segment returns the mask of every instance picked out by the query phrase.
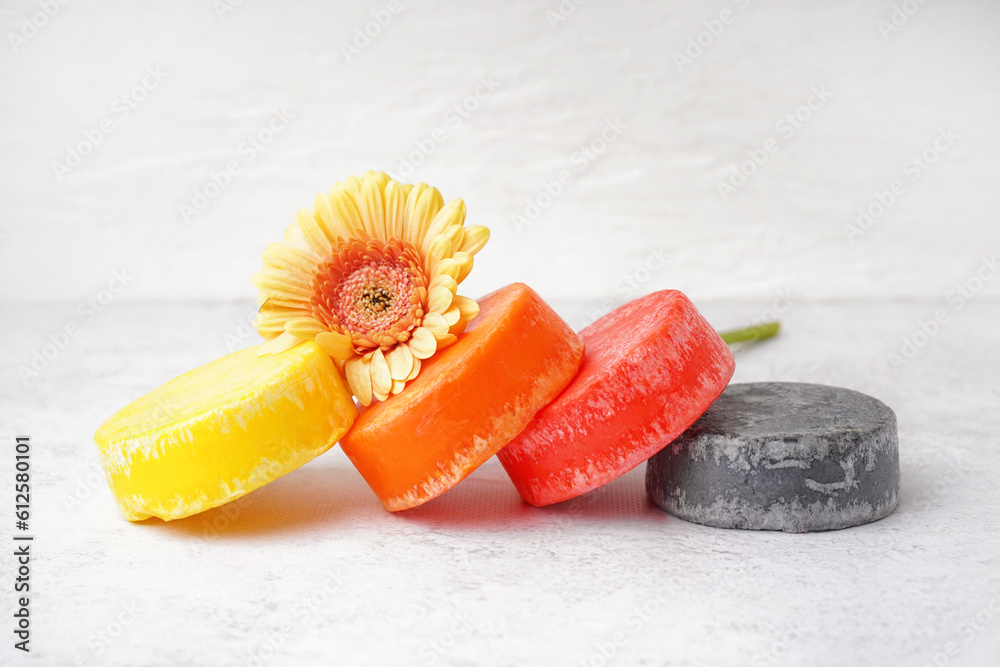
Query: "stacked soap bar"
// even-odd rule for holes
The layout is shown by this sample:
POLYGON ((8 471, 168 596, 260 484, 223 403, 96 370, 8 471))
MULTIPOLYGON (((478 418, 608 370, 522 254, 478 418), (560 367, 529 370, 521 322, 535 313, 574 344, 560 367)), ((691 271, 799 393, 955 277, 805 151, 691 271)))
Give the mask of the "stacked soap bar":
POLYGON ((669 513, 690 521, 716 527, 804 532, 843 528, 877 520, 889 514, 898 502, 899 470, 896 418, 892 410, 875 398, 848 389, 804 383, 752 383, 731 385, 703 416, 674 443, 649 460, 646 479, 650 500, 669 513))
POLYGON ((586 351, 580 372, 555 400, 542 409, 531 423, 498 456, 522 498, 539 507, 572 498, 610 481, 647 460, 691 425, 723 391, 736 368, 730 349, 682 293, 670 289, 639 298, 615 310, 581 332, 586 351))
POLYGON ((300 466, 332 447, 353 423, 358 412, 343 380, 328 356, 311 341, 276 355, 258 356, 256 346, 236 352, 180 376, 115 413, 97 431, 95 438, 112 492, 124 516, 133 521, 154 517, 170 520, 192 515, 235 499, 300 466))
POLYGON ((480 300, 480 312, 457 342, 425 363, 419 376, 399 394, 364 409, 353 429, 343 439, 340 445, 387 509, 394 511, 415 507, 448 490, 507 444, 575 376, 583 357, 583 342, 535 292, 523 284, 512 284, 480 300))

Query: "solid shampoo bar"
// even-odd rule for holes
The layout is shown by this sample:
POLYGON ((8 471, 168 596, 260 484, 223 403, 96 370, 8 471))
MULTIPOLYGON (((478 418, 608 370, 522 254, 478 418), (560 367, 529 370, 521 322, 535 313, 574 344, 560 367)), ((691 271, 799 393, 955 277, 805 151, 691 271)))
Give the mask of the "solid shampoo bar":
POLYGON ((688 431, 649 461, 646 480, 649 496, 660 508, 689 521, 717 527, 802 532, 837 529, 873 521, 889 514, 898 502, 899 470, 896 418, 891 408, 869 396, 843 388, 801 383, 750 383, 731 385, 688 431))
POLYGON ((244 349, 188 372, 126 406, 101 425, 95 436, 109 485, 124 516, 133 522, 155 516, 165 520, 182 518, 231 501, 300 466, 331 447, 351 425, 358 413, 345 384, 329 357, 311 340, 278 354, 258 356, 256 347, 244 349))
POLYGON ((420 505, 451 488, 515 437, 544 405, 551 401, 576 374, 583 355, 583 343, 567 324, 528 286, 514 283, 480 300, 481 311, 455 343, 425 362, 418 376, 399 394, 365 408, 340 445, 387 509, 397 511, 420 505))
POLYGON ((602 485, 637 466, 665 446, 692 424, 723 390, 734 372, 734 359, 728 347, 684 295, 676 291, 662 291, 635 300, 610 313, 580 332, 587 349, 579 374, 554 401, 541 410, 525 430, 498 455, 522 497, 533 505, 542 506, 568 499, 602 485))

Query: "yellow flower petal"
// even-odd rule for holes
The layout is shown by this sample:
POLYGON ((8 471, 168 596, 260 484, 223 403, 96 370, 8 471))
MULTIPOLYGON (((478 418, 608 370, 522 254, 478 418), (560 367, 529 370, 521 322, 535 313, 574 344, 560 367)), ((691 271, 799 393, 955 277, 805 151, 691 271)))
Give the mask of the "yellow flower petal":
POLYGON ((394 395, 400 393, 405 386, 406 382, 402 380, 393 380, 391 393, 394 395))
POLYGON ((286 243, 298 249, 304 250, 311 253, 312 251, 301 229, 297 223, 292 224, 287 226, 284 233, 284 239, 286 243))
POLYGON ((462 320, 468 321, 474 318, 479 312, 480 308, 478 302, 468 297, 460 295, 456 295, 453 300, 453 305, 459 308, 462 320))
POLYGON ((435 334, 435 338, 437 342, 438 351, 451 345, 457 341, 457 336, 453 334, 449 333, 445 333, 439 335, 435 334))
MULTIPOLYGON (((442 233, 449 241, 453 251, 459 250, 463 237, 463 230, 461 226, 454 226, 447 229, 442 233)), ((453 253, 449 253, 449 256, 453 253)))
POLYGON ((352 392, 363 405, 370 405, 372 398, 372 390, 370 369, 371 361, 359 356, 348 359, 345 363, 345 373, 348 384, 352 392))
POLYGON ((296 220, 311 249, 318 255, 323 256, 330 254, 332 246, 329 239, 312 211, 304 208, 300 208, 296 215, 296 220))
POLYGON ((427 305, 429 313, 443 313, 451 306, 455 293, 443 285, 429 289, 427 305))
POLYGON ((296 301, 290 305, 286 305, 279 300, 271 299, 267 299, 259 308, 258 317, 265 318, 280 318, 284 321, 299 317, 310 317, 312 314, 307 305, 300 301, 296 301))
POLYGON ((453 258, 445 258, 437 263, 434 270, 434 275, 446 275, 456 282, 456 287, 460 266, 453 258))
POLYGON ((330 199, 330 195, 321 193, 314 198, 314 207, 315 215, 320 221, 326 232, 328 237, 334 245, 343 240, 351 238, 353 230, 344 220, 339 212, 334 209, 330 199))
POLYGON ((276 337, 266 340, 258 346, 258 356, 262 356, 266 354, 276 354, 291 348, 302 341, 302 340, 286 332, 283 332, 276 337))
POLYGON ((437 349, 437 343, 432 332, 428 329, 424 327, 417 327, 412 332, 409 340, 408 345, 413 356, 417 359, 426 359, 431 357, 437 349))
POLYGON ((354 350, 351 336, 337 332, 327 332, 318 333, 315 337, 316 343, 330 356, 340 360, 347 360, 354 354, 354 350))
POLYGON ((436 273, 437 264, 447 257, 450 257, 452 253, 452 244, 446 236, 442 235, 435 238, 424 258, 424 267, 427 274, 432 275, 436 273))
POLYGON ((455 325, 460 321, 461 317, 460 309, 455 305, 453 300, 452 306, 446 311, 442 315, 450 328, 455 325))
POLYGON ((386 235, 388 239, 395 238, 402 240, 404 236, 404 227, 406 196, 401 185, 395 181, 390 181, 385 187, 384 191, 386 235))
POLYGON ((380 190, 383 190, 385 186, 392 178, 386 173, 382 171, 370 170, 366 170, 362 175, 361 180, 364 181, 372 180, 380 190))
POLYGON ((361 189, 362 183, 362 179, 355 175, 351 175, 338 185, 356 201, 360 200, 361 189))
POLYGON ((271 315, 259 314, 253 318, 253 324, 258 333, 265 338, 270 338, 276 336, 284 331, 284 325, 286 318, 276 315, 271 315))
POLYGON ((459 274, 456 279, 459 284, 468 276, 472 269, 474 264, 474 260, 472 255, 466 252, 459 251, 453 253, 452 257, 459 265, 459 274))
POLYGON ((450 276, 446 274, 439 274, 434 276, 431 282, 428 286, 429 291, 439 287, 443 287, 449 290, 454 294, 457 290, 457 282, 450 276))
POLYGON ((430 186, 422 182, 414 185, 408 184, 403 186, 406 197, 404 212, 404 231, 406 234, 405 240, 411 243, 413 227, 411 223, 415 215, 416 207, 421 195, 424 191, 428 190, 430 186))
POLYGON ((443 205, 443 199, 437 189, 421 183, 412 190, 407 200, 406 240, 417 249, 421 248, 431 222, 443 205), (417 190, 422 185, 423 189, 417 190))
POLYGON ((421 323, 421 326, 425 327, 431 331, 436 337, 447 334, 450 326, 444 317, 440 314, 435 312, 428 313, 430 314, 425 315, 421 323))
POLYGON ((373 238, 381 240, 387 240, 386 229, 384 218, 384 202, 381 188, 374 178, 365 178, 362 183, 361 196, 359 202, 362 221, 366 232, 373 238))
POLYGON ((483 248, 489 239, 490 235, 490 231, 487 227, 480 225, 473 225, 464 228, 462 242, 458 249, 459 250, 473 255, 483 248))
POLYGON ((312 293, 311 286, 305 283, 302 278, 293 273, 271 269, 264 269, 254 274, 251 278, 251 283, 259 289, 277 297, 292 300, 307 300, 312 293))
POLYGON ((411 381, 417 377, 421 368, 422 362, 419 358, 413 357, 413 367, 405 380, 407 382, 411 381))
POLYGON ((333 187, 326 197, 331 212, 332 220, 336 220, 330 224, 337 224, 338 234, 342 234, 345 239, 357 237, 358 233, 364 229, 360 213, 352 196, 341 187, 333 187))
POLYGON ((466 215, 466 205, 462 199, 454 199, 440 209, 432 220, 425 236, 423 244, 419 248, 421 252, 426 254, 430 250, 430 245, 435 238, 443 234, 454 227, 461 239, 462 234, 461 227, 464 223, 466 215))
POLYGON ((312 276, 301 273, 301 272, 269 267, 265 267, 252 277, 263 284, 274 285, 272 284, 279 283, 287 287, 296 289, 307 295, 312 294, 312 276))
POLYGON ((314 271, 318 257, 312 252, 298 248, 286 243, 272 243, 263 252, 262 259, 266 267, 299 273, 304 276, 311 276, 314 271))
POLYGON ((456 295, 453 301, 452 307, 458 309, 459 313, 458 321, 451 325, 449 332, 454 335, 460 335, 465 329, 468 323, 478 315, 480 309, 478 303, 474 300, 461 295, 456 295))
POLYGON ((284 330, 293 335, 299 338, 306 339, 313 339, 320 333, 327 332, 327 328, 320 322, 314 318, 310 317, 300 317, 287 320, 284 326, 284 330))
POLYGON ((396 345, 386 356, 386 358, 389 368, 391 377, 395 380, 405 380, 412 369, 414 360, 408 345, 396 345))
MULTIPOLYGON (((392 379, 388 365, 384 355, 381 349, 376 349, 371 358, 371 381, 373 392, 379 395, 385 396, 391 391, 392 379)), ((384 401, 384 398, 379 399, 384 401)))
POLYGON ((281 309, 301 311, 307 316, 309 313, 309 305, 307 300, 300 297, 279 298, 273 295, 268 295, 260 305, 259 308, 262 312, 265 310, 274 310, 281 309))

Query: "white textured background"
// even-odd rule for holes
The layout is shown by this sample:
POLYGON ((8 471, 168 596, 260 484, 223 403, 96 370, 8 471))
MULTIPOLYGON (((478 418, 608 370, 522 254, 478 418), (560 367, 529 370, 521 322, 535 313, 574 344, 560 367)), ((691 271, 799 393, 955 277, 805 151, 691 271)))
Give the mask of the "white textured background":
POLYGON ((878 22, 892 19, 892 2, 585 2, 552 28, 546 11, 559 11, 557 0, 475 2, 402 0, 402 9, 350 62, 341 50, 386 2, 244 1, 228 13, 208 0, 143 3, 109 0, 68 3, 26 43, 10 44, 38 3, 5 1, 0 16, 5 45, 0 51, 0 234, 0 295, 5 301, 76 300, 105 285, 117 268, 135 275, 122 299, 250 298, 260 253, 316 194, 347 175, 376 167, 400 175, 415 144, 443 127, 444 138, 411 174, 468 203, 470 221, 489 225, 495 233, 464 291, 474 296, 514 280, 526 281, 548 297, 608 296, 657 249, 669 258, 642 289, 681 288, 694 298, 763 297, 793 286, 803 299, 942 296, 999 247, 1000 4, 990 0, 928 1, 897 31, 883 35, 878 22), (716 184, 770 136, 780 149, 726 202, 716 184), (851 242, 843 228, 897 178, 907 189, 864 235, 851 242), (240 174, 188 223, 178 210, 230 160, 241 162, 240 174), (735 18, 692 64, 679 69, 673 57, 726 8, 735 18), (53 167, 106 117, 115 127, 61 182, 53 167), (512 220, 565 169, 573 182, 519 234, 512 220), (275 107, 295 117, 251 162, 238 147, 265 127, 275 107), (904 168, 948 126, 959 138, 914 182, 904 168), (823 85, 832 95, 789 139, 775 125, 823 85), (122 119, 114 101, 141 83, 146 67, 159 67, 167 77, 122 119), (609 118, 626 126, 600 156, 583 164, 578 151, 598 137, 609 118), (499 84, 457 128, 452 107, 475 93, 481 76, 499 84))
POLYGON ((23 27, 52 0, 3 1, 0 10, 0 561, 0 664, 154 666, 453 665, 672 665, 993 667, 1000 663, 1000 390, 999 301, 992 258, 999 249, 1000 2, 895 0, 917 11, 885 37, 878 24, 892 19, 893 2, 583 2, 552 26, 558 1, 408 2, 349 63, 342 49, 388 2, 335 3, 245 0, 227 12, 211 1, 70 0, 37 31, 23 27), (737 352, 737 380, 826 382, 874 394, 896 410, 900 428, 900 508, 879 523, 807 536, 718 530, 674 520, 645 501, 641 468, 578 500, 538 511, 523 504, 494 459, 445 496, 403 516, 387 514, 338 449, 234 504, 174 523, 127 524, 118 514, 98 466, 93 431, 115 409, 188 369, 257 340, 249 326, 260 252, 320 190, 369 167, 428 182, 468 202, 470 222, 488 224, 495 233, 462 291, 475 296, 516 279, 533 285, 576 327, 631 296, 665 287, 684 289, 720 329, 777 314, 784 324, 781 337, 737 352), (24 656, 10 647, 13 436, 33 435, 33 653, 24 656), (716 184, 771 137, 779 150, 725 202, 716 184), (903 193, 862 235, 850 239, 844 228, 898 178, 903 193), (190 221, 178 210, 234 159, 241 171, 190 221), (673 58, 726 8, 734 18, 691 64, 679 69, 673 58), (68 174, 54 168, 107 117, 112 131, 68 174), (251 160, 240 144, 266 127, 276 108, 294 118, 251 160), (790 138, 777 125, 806 101, 814 87, 831 95, 790 138), (929 149, 941 129, 958 137, 915 181, 911 158, 929 149), (166 77, 124 116, 121 105, 150 67, 166 77), (580 158, 610 120, 625 125, 595 160, 580 158), (545 186, 566 170, 569 185, 545 202, 545 186), (405 162, 420 143, 432 149, 410 175, 405 162), (525 226, 526 199, 547 204, 525 226), (477 106, 459 123, 453 105, 477 106), (496 90, 474 99, 483 78, 496 90))

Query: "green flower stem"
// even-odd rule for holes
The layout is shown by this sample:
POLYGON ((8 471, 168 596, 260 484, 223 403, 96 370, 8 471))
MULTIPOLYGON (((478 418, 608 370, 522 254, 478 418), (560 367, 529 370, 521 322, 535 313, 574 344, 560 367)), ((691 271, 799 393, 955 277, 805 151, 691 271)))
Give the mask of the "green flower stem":
POLYGON ((755 342, 776 336, 780 329, 780 322, 774 321, 758 325, 719 333, 720 337, 728 344, 751 342, 755 342))

